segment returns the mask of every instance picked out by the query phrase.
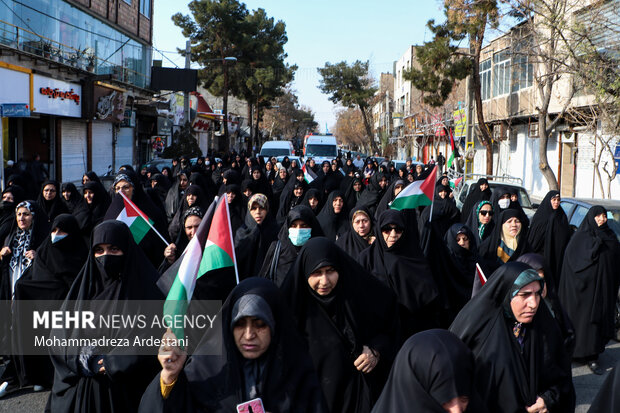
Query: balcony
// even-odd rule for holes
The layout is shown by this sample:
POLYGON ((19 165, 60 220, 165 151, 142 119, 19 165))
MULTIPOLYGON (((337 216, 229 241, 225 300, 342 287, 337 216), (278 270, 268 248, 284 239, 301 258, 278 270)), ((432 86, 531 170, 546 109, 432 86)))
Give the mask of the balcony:
POLYGON ((58 42, 13 24, 0 20, 0 44, 15 50, 43 58, 51 63, 55 63, 98 75, 112 74, 115 80, 144 88, 149 87, 150 79, 145 74, 137 72, 128 66, 134 63, 130 58, 125 59, 126 66, 118 65, 96 55, 95 51, 91 48, 78 49, 58 42))

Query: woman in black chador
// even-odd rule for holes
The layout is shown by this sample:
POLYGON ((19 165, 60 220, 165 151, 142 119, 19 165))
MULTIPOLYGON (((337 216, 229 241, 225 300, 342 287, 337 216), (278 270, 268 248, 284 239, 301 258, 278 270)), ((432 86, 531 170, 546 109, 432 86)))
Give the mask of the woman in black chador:
POLYGON ((550 274, 545 275, 550 276, 554 283, 553 288, 557 290, 561 273, 561 268, 565 250, 572 234, 567 217, 563 209, 560 205, 561 200, 559 191, 552 190, 548 192, 533 216, 528 233, 528 237, 529 251, 542 255, 545 260, 545 267, 550 274))
POLYGON ((620 244, 614 232, 607 224, 607 211, 601 206, 593 206, 589 211, 568 245, 565 252, 558 296, 575 328, 576 343, 573 357, 587 362, 591 370, 597 374, 603 374, 597 361, 598 355, 604 352, 606 343, 614 336, 615 306, 620 279, 620 244))
MULTIPOLYGON (((158 372, 158 361, 152 356, 118 354, 116 349, 101 349, 88 346, 75 349, 52 347, 50 352, 56 372, 49 402, 50 411, 56 413, 78 413, 100 412, 112 413, 137 411, 141 396, 148 384, 158 372)), ((91 249, 85 265, 76 278, 62 307, 62 311, 81 311, 89 301, 104 303, 106 314, 126 314, 140 309, 134 305, 130 311, 127 307, 128 303, 143 300, 163 300, 164 296, 155 285, 159 275, 142 251, 135 243, 128 227, 120 221, 110 220, 99 224, 93 231, 91 249)), ((113 331, 131 339, 141 335, 141 329, 113 331)), ((56 337, 62 337, 62 332, 54 332, 56 337)))
POLYGON ((398 297, 399 310, 402 327, 403 340, 418 331, 437 326, 437 316, 439 296, 438 288, 433 278, 430 267, 420 248, 417 233, 415 226, 407 226, 404 214, 400 211, 389 209, 382 213, 375 227, 376 241, 359 255, 359 261, 363 267, 389 287, 398 297))
POLYGON ((267 252, 259 275, 272 281, 280 286, 284 280, 304 244, 311 238, 325 236, 319 223, 310 208, 302 205, 299 205, 291 210, 286 217, 285 224, 281 227, 276 240, 271 243, 267 252))
POLYGON ((445 330, 435 329, 418 333, 408 339, 400 350, 396 358, 388 380, 380 397, 373 409, 373 413, 410 412, 440 413, 456 412, 480 413, 485 412, 475 394, 476 387, 474 381, 474 359, 471 351, 453 334, 445 330))
POLYGON ((562 344, 561 334, 546 305, 540 305, 544 281, 535 270, 521 262, 510 262, 503 265, 491 275, 478 294, 469 301, 457 316, 450 328, 473 352, 475 359, 475 381, 481 397, 490 412, 516 413, 533 412, 569 413, 575 410, 575 395, 570 372, 564 368, 568 357, 562 344))
POLYGON ((334 189, 329 195, 326 202, 317 218, 326 237, 335 242, 337 238, 343 235, 347 231, 348 223, 348 212, 346 208, 343 192, 334 189))
POLYGON ((38 196, 37 202, 45 212, 48 218, 48 222, 52 222, 57 215, 70 212, 66 205, 61 201, 61 189, 59 183, 53 180, 47 180, 41 185, 41 190, 38 196))
POLYGON ((270 281, 258 278, 251 278, 243 281, 232 291, 218 315, 221 320, 221 329, 212 329, 206 334, 194 355, 185 363, 186 356, 177 348, 165 346, 159 356, 163 369, 152 381, 142 398, 139 411, 144 413, 171 412, 195 412, 199 411, 228 413, 237 411, 235 406, 260 397, 265 412, 284 412, 317 413, 326 411, 317 377, 303 339, 295 330, 290 312, 284 305, 280 291, 270 281), (209 349, 217 349, 217 355, 205 355, 209 349))
POLYGON ((335 413, 364 413, 369 411, 383 387, 397 348, 398 317, 395 296, 390 290, 369 274, 330 240, 320 237, 309 240, 305 245, 281 288, 296 320, 297 329, 307 341, 312 359, 316 368, 329 411, 335 413))

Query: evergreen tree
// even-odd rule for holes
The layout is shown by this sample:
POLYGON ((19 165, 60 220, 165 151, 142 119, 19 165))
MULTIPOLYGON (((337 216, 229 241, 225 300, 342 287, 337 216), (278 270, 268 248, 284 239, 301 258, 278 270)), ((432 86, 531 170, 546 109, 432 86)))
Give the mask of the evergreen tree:
POLYGON ((323 68, 319 68, 318 71, 321 76, 319 88, 323 93, 330 95, 329 100, 348 108, 355 108, 359 109, 366 133, 373 152, 380 152, 375 142, 369 119, 369 112, 371 99, 377 90, 368 74, 369 62, 362 62, 358 60, 349 66, 345 61, 334 64, 327 62, 323 68))
POLYGON ((428 26, 434 35, 433 39, 422 46, 416 47, 416 57, 422 69, 412 69, 402 75, 406 80, 410 80, 417 89, 429 93, 425 98, 425 102, 433 106, 441 106, 449 96, 457 80, 465 79, 470 74, 472 79, 471 86, 476 109, 476 114, 481 135, 479 140, 486 148, 487 174, 492 175, 493 168, 492 135, 484 120, 479 70, 480 56, 487 26, 497 26, 498 20, 498 0, 445 0, 444 4, 446 17, 446 23, 435 25, 434 19, 428 22, 428 26), (469 53, 464 53, 456 46, 465 39, 469 40, 469 53))

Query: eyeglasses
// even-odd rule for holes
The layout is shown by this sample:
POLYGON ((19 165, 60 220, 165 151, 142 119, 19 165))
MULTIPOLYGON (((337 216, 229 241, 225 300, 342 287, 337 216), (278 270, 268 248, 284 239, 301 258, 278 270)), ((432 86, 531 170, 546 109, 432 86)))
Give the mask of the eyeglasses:
POLYGON ((393 232, 394 230, 397 234, 401 234, 405 231, 403 229, 395 226, 389 226, 382 228, 382 232, 389 233, 393 232))
POLYGON ((493 216, 494 214, 494 212, 490 210, 483 210, 479 212, 481 214, 479 215, 485 216, 490 215, 488 216, 493 216))

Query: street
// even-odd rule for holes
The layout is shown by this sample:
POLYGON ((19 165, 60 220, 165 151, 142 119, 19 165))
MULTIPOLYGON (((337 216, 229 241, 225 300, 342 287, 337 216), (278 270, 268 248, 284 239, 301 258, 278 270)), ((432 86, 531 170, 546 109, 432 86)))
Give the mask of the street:
MULTIPOLYGON (((591 402, 607 375, 598 376, 593 374, 586 366, 573 363, 573 380, 577 396, 577 404, 576 413, 586 413, 589 407, 591 402)), ((4 412, 19 413, 23 412, 34 413, 43 412, 45 407, 49 392, 34 393, 30 388, 10 395, 0 401, 0 412, 4 412)), ((620 359, 620 343, 612 340, 607 346, 606 352, 600 356, 600 365, 608 372, 620 359)))

